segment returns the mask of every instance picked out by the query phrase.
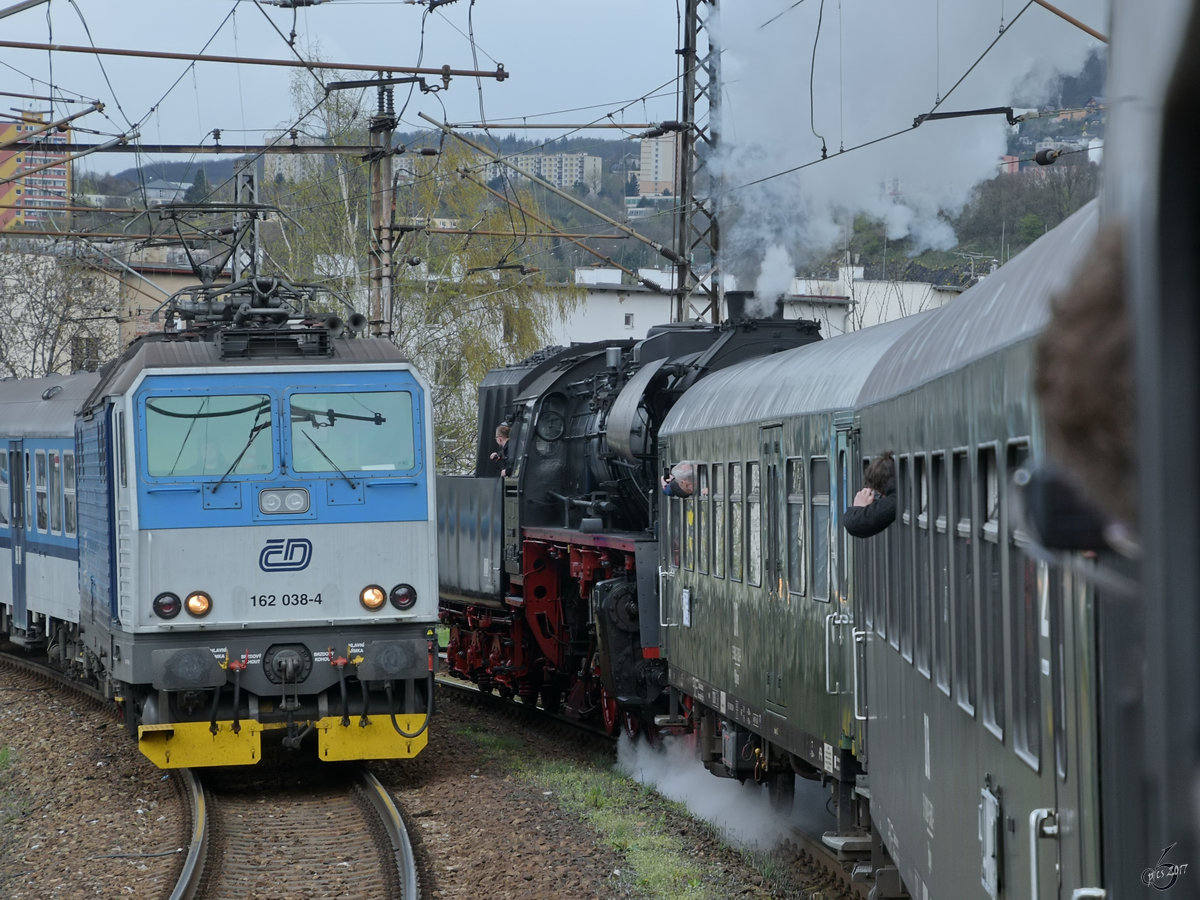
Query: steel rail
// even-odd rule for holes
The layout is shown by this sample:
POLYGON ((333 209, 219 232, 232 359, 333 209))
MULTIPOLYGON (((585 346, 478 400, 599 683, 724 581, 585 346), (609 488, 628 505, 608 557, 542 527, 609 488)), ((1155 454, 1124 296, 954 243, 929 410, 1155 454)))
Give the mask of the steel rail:
POLYGON ((380 781, 364 767, 360 769, 359 776, 366 794, 384 827, 391 843, 401 887, 400 900, 420 900, 420 888, 413 849, 404 821, 390 794, 380 781))
POLYGON ((191 900, 198 896, 198 890, 205 872, 204 864, 207 858, 209 839, 207 808, 202 784, 194 771, 190 769, 181 769, 176 773, 182 780, 181 788, 186 794, 192 817, 192 826, 188 852, 183 864, 181 873, 174 889, 170 896, 170 900, 191 900))

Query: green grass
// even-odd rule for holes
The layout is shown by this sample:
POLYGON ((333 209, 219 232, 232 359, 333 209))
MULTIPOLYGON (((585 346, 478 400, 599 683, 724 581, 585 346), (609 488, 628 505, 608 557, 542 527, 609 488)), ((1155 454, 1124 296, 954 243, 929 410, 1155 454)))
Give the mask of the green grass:
MULTIPOLYGON (((679 827, 679 816, 690 818, 684 805, 664 798, 653 789, 617 772, 610 754, 598 753, 585 762, 532 756, 518 737, 488 731, 469 724, 455 728, 455 740, 466 740, 478 746, 490 763, 548 795, 562 810, 578 818, 596 832, 598 839, 625 859, 619 875, 613 875, 625 891, 643 900, 726 900, 729 890, 721 861, 697 855, 698 837, 719 838, 718 828, 694 818, 686 830, 679 827)), ((793 881, 794 874, 780 857, 771 852, 743 852, 743 858, 761 876, 763 884, 749 896, 762 896, 772 887, 789 897, 812 897, 811 890, 793 881)))
POLYGON ((689 857, 689 846, 666 822, 665 811, 682 812, 678 805, 661 799, 651 790, 616 773, 608 760, 599 760, 596 767, 584 767, 555 760, 534 759, 518 761, 519 774, 542 789, 551 791, 561 807, 579 816, 600 835, 601 839, 626 859, 625 881, 634 885, 640 896, 651 898, 686 898, 690 900, 706 900, 723 896, 706 883, 710 881, 705 864, 689 857))

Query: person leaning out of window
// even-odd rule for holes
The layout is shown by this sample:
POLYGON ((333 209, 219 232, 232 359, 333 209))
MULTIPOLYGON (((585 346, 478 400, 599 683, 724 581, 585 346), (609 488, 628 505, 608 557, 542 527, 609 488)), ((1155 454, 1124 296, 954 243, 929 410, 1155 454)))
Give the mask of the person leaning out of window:
POLYGON ((892 451, 884 451, 870 463, 865 474, 865 485, 855 496, 851 507, 846 510, 843 516, 844 527, 853 536, 861 538, 871 537, 883 531, 895 520, 897 507, 897 489, 892 451))

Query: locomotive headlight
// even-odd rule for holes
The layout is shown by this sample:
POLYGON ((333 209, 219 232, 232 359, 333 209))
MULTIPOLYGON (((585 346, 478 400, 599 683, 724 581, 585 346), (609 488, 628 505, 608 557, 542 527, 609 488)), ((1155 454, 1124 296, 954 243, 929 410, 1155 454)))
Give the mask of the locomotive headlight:
POLYGON ((407 610, 412 608, 415 604, 417 600, 417 593, 414 587, 408 584, 399 584, 394 587, 390 594, 390 601, 393 606, 400 610, 407 610))
POLYGON ((261 512, 265 514, 300 514, 308 511, 310 504, 310 498, 307 490, 300 488, 288 488, 286 489, 270 489, 261 491, 259 495, 259 507, 261 512))
POLYGON ((380 609, 386 601, 387 597, 382 587, 375 585, 369 585, 360 591, 360 603, 367 609, 373 611, 380 609))
POLYGON ((188 594, 184 602, 184 606, 191 615, 198 618, 205 616, 210 612, 212 604, 211 598, 207 593, 200 591, 196 591, 188 594))
POLYGON ((182 605, 179 597, 171 592, 165 592, 158 595, 153 602, 152 607, 155 614, 164 619, 172 619, 178 615, 182 608, 182 605))

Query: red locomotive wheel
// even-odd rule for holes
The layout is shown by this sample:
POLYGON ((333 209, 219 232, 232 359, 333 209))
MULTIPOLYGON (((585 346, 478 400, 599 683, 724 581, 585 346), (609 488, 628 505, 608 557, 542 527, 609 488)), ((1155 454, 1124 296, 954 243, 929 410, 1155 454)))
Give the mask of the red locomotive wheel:
POLYGON ((602 686, 600 694, 600 707, 602 715, 605 732, 610 735, 616 734, 619 719, 617 702, 607 692, 602 686))

